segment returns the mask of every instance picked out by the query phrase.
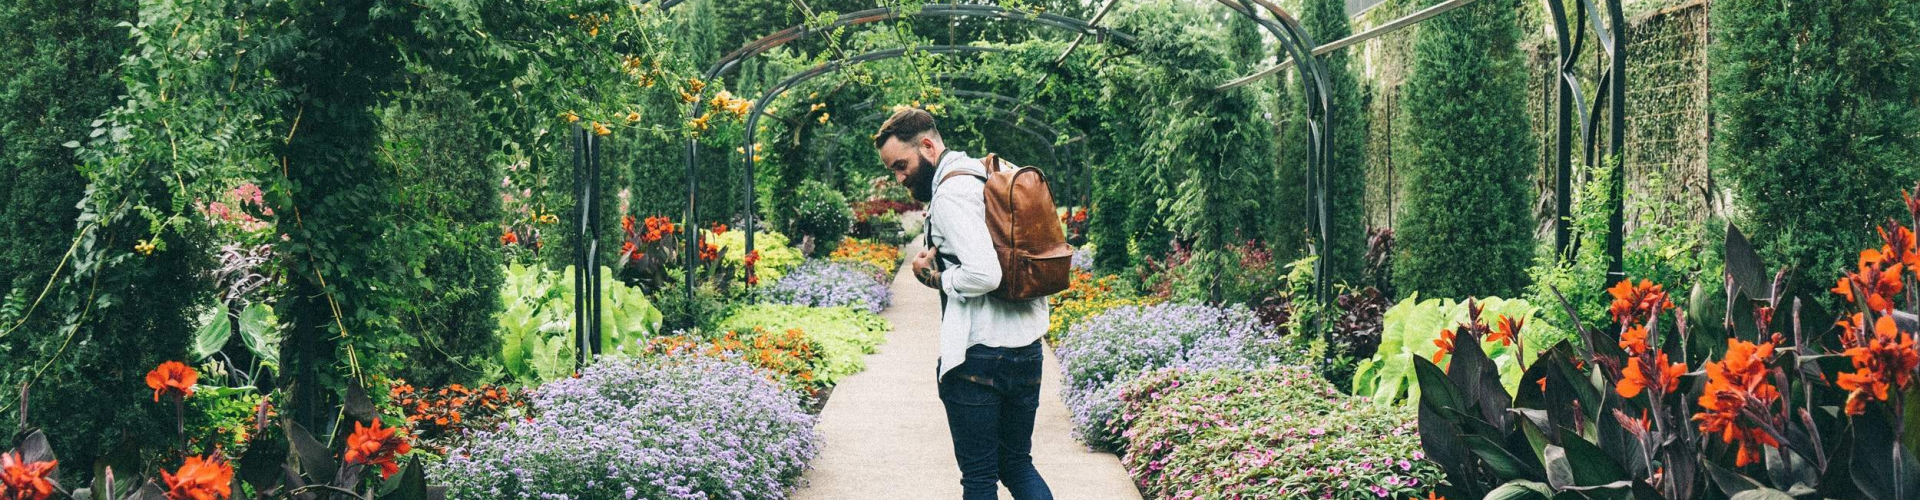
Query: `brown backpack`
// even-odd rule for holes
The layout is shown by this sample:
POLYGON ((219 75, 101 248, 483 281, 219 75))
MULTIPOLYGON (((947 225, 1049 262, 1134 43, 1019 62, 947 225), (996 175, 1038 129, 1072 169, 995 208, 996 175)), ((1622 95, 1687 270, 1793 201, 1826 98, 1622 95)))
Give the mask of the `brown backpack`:
POLYGON ((970 172, 953 172, 942 178, 940 182, 963 175, 981 178, 985 183, 985 217, 1002 272, 1001 285, 990 294, 1005 300, 1023 300, 1048 296, 1068 289, 1071 272, 1071 259, 1076 251, 1066 240, 1047 180, 1039 168, 1014 166, 1003 170, 999 157, 989 154, 982 162, 990 174, 984 177, 970 172))

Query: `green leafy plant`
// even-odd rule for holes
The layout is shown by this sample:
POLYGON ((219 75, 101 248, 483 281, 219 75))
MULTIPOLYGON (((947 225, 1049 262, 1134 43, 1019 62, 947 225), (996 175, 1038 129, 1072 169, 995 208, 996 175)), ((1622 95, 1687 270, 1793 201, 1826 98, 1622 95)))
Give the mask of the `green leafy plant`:
POLYGON ((802 183, 794 194, 794 212, 787 232, 812 241, 811 255, 829 255, 839 245, 851 228, 853 220, 853 213, 844 195, 826 184, 816 181, 808 181, 802 183))
POLYGON ((740 308, 717 325, 719 331, 749 332, 759 330, 771 332, 784 332, 794 329, 802 330, 806 339, 816 344, 819 352, 818 366, 813 369, 814 376, 824 384, 833 385, 844 377, 865 370, 865 354, 872 354, 892 328, 890 321, 858 307, 842 307, 820 308, 790 305, 758 304, 740 308))
MULTIPOLYGON (((1688 309, 1677 307, 1663 287, 1648 280, 1624 281, 1610 288, 1609 324, 1575 324, 1584 346, 1559 341, 1524 371, 1517 395, 1500 389, 1502 376, 1479 342, 1484 330, 1463 328, 1448 368, 1415 357, 1423 449, 1448 472, 1444 494, 1454 498, 1816 499, 1823 498, 1903 499, 1920 490, 1909 405, 1916 400, 1913 376, 1920 360, 1909 315, 1895 308, 1920 306, 1905 266, 1920 261, 1913 231, 1896 223, 1882 232, 1885 245, 1861 253, 1857 272, 1847 273, 1831 291, 1857 311, 1834 327, 1802 324, 1803 301, 1793 296, 1787 269, 1770 276, 1744 235, 1729 226, 1722 283, 1731 297, 1723 313, 1725 333, 1689 328, 1688 309)), ((1920 222, 1920 201, 1909 199, 1913 219, 1920 222)))
MULTIPOLYGON (((1401 404, 1411 406, 1419 401, 1421 387, 1417 384, 1413 370, 1415 358, 1432 361, 1437 355, 1448 351, 1438 343, 1459 345, 1457 324, 1491 325, 1497 317, 1518 320, 1525 325, 1520 339, 1526 352, 1536 355, 1567 337, 1565 333, 1536 320, 1539 309, 1526 300, 1491 298, 1457 301, 1450 299, 1420 299, 1417 292, 1385 311, 1380 342, 1374 356, 1358 363, 1352 382, 1353 394, 1370 397, 1378 405, 1401 404)), ((1515 345, 1487 339, 1481 347, 1498 367, 1500 386, 1505 393, 1513 393, 1521 379, 1523 361, 1515 345)))
MULTIPOLYGON (((515 264, 507 267, 501 296, 503 303, 498 332, 502 347, 500 359, 507 375, 523 384, 555 380, 572 374, 579 358, 574 335, 574 289, 571 281, 572 267, 560 272, 515 264)), ((610 267, 601 269, 601 352, 609 354, 625 352, 638 353, 644 340, 659 334, 663 317, 639 288, 627 286, 614 279, 610 267)))

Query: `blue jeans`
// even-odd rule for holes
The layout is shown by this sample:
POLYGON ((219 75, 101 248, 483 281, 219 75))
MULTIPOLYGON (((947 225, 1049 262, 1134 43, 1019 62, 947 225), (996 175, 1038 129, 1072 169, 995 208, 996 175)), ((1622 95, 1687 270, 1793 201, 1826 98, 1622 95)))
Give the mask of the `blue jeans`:
POLYGON ((1034 467, 1031 458, 1032 436, 1038 404, 1043 357, 1040 342, 1028 346, 1009 348, 974 345, 968 349, 965 361, 948 372, 939 384, 939 393, 945 407, 956 458, 962 473, 963 500, 997 500, 997 483, 1004 483, 1016 500, 1052 500, 1050 489, 1034 467))

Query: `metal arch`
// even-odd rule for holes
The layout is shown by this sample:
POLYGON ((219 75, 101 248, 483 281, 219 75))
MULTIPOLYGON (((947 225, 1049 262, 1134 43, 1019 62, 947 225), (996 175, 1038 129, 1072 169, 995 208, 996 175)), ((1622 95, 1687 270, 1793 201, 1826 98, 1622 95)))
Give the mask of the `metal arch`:
POLYGON ((1318 234, 1320 243, 1312 252, 1320 257, 1315 262, 1315 294, 1322 303, 1329 302, 1332 284, 1329 268, 1334 255, 1319 250, 1331 241, 1330 207, 1325 184, 1331 177, 1332 152, 1327 142, 1337 122, 1331 114, 1326 72, 1311 52, 1316 46, 1312 38, 1295 18, 1269 0, 1215 0, 1248 17, 1271 32, 1295 61, 1301 77, 1307 103, 1308 153, 1309 234, 1318 234), (1255 4, 1275 17, 1273 21, 1261 19, 1254 8, 1255 4))
MULTIPOLYGON (((1312 54, 1317 56, 1352 46, 1419 23, 1438 15, 1472 3, 1477 0, 1449 0, 1398 19, 1393 20, 1371 29, 1314 48, 1312 54)), ((1217 89, 1222 90, 1244 86, 1265 77, 1276 74, 1293 66, 1297 60, 1289 58, 1274 65, 1235 79, 1221 85, 1217 89)))
MULTIPOLYGON (((1313 193, 1316 217, 1310 217, 1310 232, 1317 229, 1325 242, 1328 238, 1328 207, 1324 188, 1317 179, 1325 179, 1331 154, 1324 144, 1334 124, 1328 112, 1325 72, 1310 55, 1313 44, 1311 37, 1291 15, 1268 0, 1215 0, 1271 31, 1282 45, 1299 63, 1309 110, 1309 191, 1313 193), (1278 23, 1261 19, 1252 6, 1242 1, 1256 4, 1274 16, 1278 23)), ((880 8, 882 17, 866 21, 871 22, 905 16, 937 15, 946 10, 993 10, 990 16, 1080 30, 1103 38, 1122 33, 1094 26, 1085 21, 1056 15, 1004 14, 1005 10, 990 6, 936 5, 923 6, 920 12, 899 13, 880 8), (1065 25, 1034 21, 1037 19, 1057 21, 1065 25)), ((767 103, 799 82, 841 69, 847 64, 900 57, 915 47, 877 51, 827 63, 783 81, 758 101, 748 119, 746 144, 750 147, 757 123, 767 103)), ((730 70, 738 61, 816 32, 799 26, 753 42, 718 62, 707 74, 709 80, 730 70)), ((685 220, 692 222, 697 206, 697 138, 687 139, 688 198, 685 220)), ((1323 254, 1317 262, 1316 291, 1322 301, 1326 301, 1332 284, 1326 272, 1330 258, 1323 254)), ((691 274, 697 264, 694 237, 687 240, 686 265, 689 272, 686 286, 687 300, 692 304, 694 291, 691 274)), ((1000 52, 998 48, 946 45, 921 47, 931 53, 1000 52)), ((754 155, 747 154, 747 204, 752 205, 754 155)), ((746 243, 749 252, 754 247, 754 214, 748 209, 746 243)), ((697 95, 688 119, 696 117, 703 111, 705 100, 697 95)), ((666 0, 661 7, 667 10, 680 0, 666 0)), ((1127 36, 1120 41, 1130 44, 1133 37, 1127 36)))
MULTIPOLYGON (((997 53, 1005 51, 997 47, 946 45, 928 45, 879 50, 837 60, 829 61, 787 78, 769 88, 754 105, 745 125, 744 142, 750 149, 754 142, 757 124, 768 104, 795 86, 816 77, 837 72, 849 66, 868 62, 898 58, 913 53, 942 54, 997 53)), ((686 142, 687 194, 685 220, 690 224, 696 216, 698 183, 694 181, 697 176, 697 154, 699 146, 697 138, 689 137, 686 142)), ((753 154, 743 154, 746 164, 745 203, 748 208, 745 222, 746 252, 752 252, 755 229, 755 218, 751 208, 754 202, 753 180, 756 163, 753 154)), ((694 273, 697 263, 696 238, 687 238, 685 261, 686 271, 685 290, 689 305, 694 301, 694 273)), ((704 99, 697 99, 690 117, 699 116, 704 99)))
POLYGON ((1620 0, 1604 0, 1606 20, 1603 24, 1601 9, 1591 0, 1577 0, 1570 20, 1564 0, 1542 0, 1549 13, 1558 47, 1556 131, 1556 201, 1555 241, 1556 257, 1566 258, 1574 244, 1571 235, 1571 197, 1573 170, 1573 127, 1577 120, 1585 152, 1583 165, 1590 169, 1598 166, 1603 159, 1597 152, 1598 129, 1601 106, 1607 106, 1608 132, 1607 157, 1616 157, 1620 166, 1608 186, 1611 202, 1608 233, 1605 243, 1609 260, 1607 285, 1623 281, 1625 157, 1621 154, 1625 137, 1625 66, 1628 32, 1620 0), (1591 30, 1608 60, 1608 69, 1599 76, 1598 92, 1590 108, 1583 95, 1576 71, 1583 51, 1587 27, 1591 30), (1589 27, 1579 26, 1582 15, 1587 18, 1589 27))

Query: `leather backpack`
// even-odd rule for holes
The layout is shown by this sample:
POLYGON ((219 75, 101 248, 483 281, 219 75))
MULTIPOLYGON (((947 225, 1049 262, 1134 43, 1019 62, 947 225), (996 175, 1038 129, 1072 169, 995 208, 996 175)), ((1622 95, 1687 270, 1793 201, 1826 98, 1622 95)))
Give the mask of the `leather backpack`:
POLYGON ((1066 290, 1070 282, 1072 257, 1076 249, 1067 243, 1046 177, 1038 168, 1006 165, 995 155, 990 154, 981 161, 989 173, 983 176, 969 172, 953 172, 940 179, 940 183, 961 175, 979 178, 984 182, 985 218, 1002 273, 1001 285, 990 294, 1004 300, 1023 300, 1044 297, 1066 290))

